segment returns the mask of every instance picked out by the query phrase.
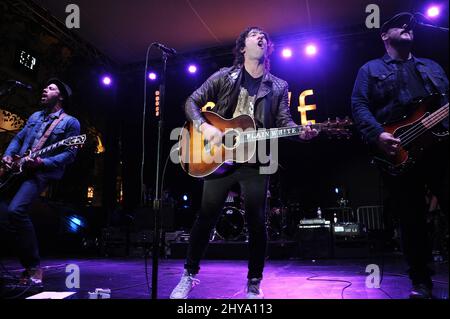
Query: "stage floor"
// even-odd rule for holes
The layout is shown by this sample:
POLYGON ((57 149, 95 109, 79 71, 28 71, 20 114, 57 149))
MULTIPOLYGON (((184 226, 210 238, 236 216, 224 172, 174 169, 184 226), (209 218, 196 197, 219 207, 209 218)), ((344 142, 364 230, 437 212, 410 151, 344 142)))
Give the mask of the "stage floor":
MULTIPOLYGON (((380 289, 366 287, 366 265, 373 264, 382 265, 381 257, 353 260, 346 259, 338 260, 267 260, 262 288, 267 299, 401 299, 408 298, 410 283, 405 273, 406 267, 401 256, 384 257, 384 274, 380 289)), ((144 260, 121 258, 95 259, 79 258, 75 259, 47 258, 42 261, 42 265, 45 269, 45 291, 77 291, 71 299, 88 299, 88 292, 92 292, 97 288, 111 289, 111 299, 140 299, 151 298, 146 283, 144 260), (80 270, 80 289, 66 289, 66 266, 70 264, 77 264, 80 270)), ((204 260, 198 278, 201 282, 191 293, 190 299, 238 299, 245 298, 244 290, 246 282, 247 262, 243 260, 204 260)), ((159 262, 159 275, 158 298, 167 299, 180 277, 184 261, 166 259, 159 262)), ((433 295, 439 299, 448 299, 448 262, 432 264, 435 271, 433 295)), ((21 270, 17 261, 3 260, 4 268, 12 275, 19 276, 21 270)), ((151 259, 149 259, 148 277, 151 284, 151 259)), ((21 292, 18 288, 12 295, 17 296, 21 292)), ((27 296, 26 292, 18 297, 23 298, 27 296)))

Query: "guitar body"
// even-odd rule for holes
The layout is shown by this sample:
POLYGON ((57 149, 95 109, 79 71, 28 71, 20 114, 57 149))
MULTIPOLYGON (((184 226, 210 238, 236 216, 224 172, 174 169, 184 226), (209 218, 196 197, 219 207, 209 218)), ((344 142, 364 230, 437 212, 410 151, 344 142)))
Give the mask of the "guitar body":
POLYGON ((75 148, 82 147, 86 140, 86 134, 77 136, 73 136, 65 139, 46 147, 43 149, 32 152, 31 150, 27 151, 22 157, 18 156, 14 156, 12 163, 8 165, 0 161, 0 192, 3 192, 13 187, 18 184, 22 181, 27 177, 28 173, 32 173, 23 169, 24 164, 27 157, 33 159, 39 156, 57 151, 61 151, 61 149, 70 148, 75 148))
MULTIPOLYGON (((392 156, 385 153, 379 150, 374 150, 373 162, 378 165, 381 169, 394 176, 401 175, 415 164, 422 156, 426 149, 448 137, 448 131, 443 126, 438 124, 433 129, 427 130, 412 140, 404 146, 400 146, 399 150, 396 155, 392 156)), ((435 107, 439 102, 439 95, 433 95, 418 102, 416 107, 412 114, 398 121, 384 125, 385 132, 391 133, 395 138, 402 137, 402 142, 405 142, 408 138, 413 136, 413 133, 418 131, 422 121, 428 118, 435 107)))
POLYGON ((224 133, 224 140, 222 145, 212 145, 203 139, 203 135, 194 128, 193 122, 186 122, 179 137, 179 157, 182 168, 185 172, 194 177, 202 178, 210 175, 223 174, 234 163, 244 163, 250 161, 255 154, 256 150, 256 142, 245 143, 240 143, 239 138, 239 133, 248 130, 256 130, 256 126, 254 121, 249 115, 241 115, 232 119, 226 119, 215 113, 207 111, 202 113, 208 123, 214 126, 224 133))
MULTIPOLYGON (((8 168, 3 162, 0 166, 0 191, 4 191, 10 188, 15 186, 18 182, 24 174, 22 167, 21 161, 21 157, 15 157, 12 164, 8 168)), ((26 156, 31 152, 27 152, 25 156, 26 156)))

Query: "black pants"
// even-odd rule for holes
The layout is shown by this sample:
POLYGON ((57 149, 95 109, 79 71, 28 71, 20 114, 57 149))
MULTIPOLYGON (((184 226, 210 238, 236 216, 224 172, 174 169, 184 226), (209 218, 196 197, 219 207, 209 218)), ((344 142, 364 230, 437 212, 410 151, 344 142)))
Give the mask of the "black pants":
POLYGON ((6 196, 0 198, 0 237, 7 242, 11 242, 15 247, 18 256, 21 263, 24 268, 34 268, 40 265, 39 249, 34 227, 29 214, 29 208, 33 201, 37 199, 42 191, 46 188, 48 181, 44 176, 39 175, 28 179, 18 185, 18 188, 15 188, 12 195, 10 193, 6 196))
POLYGON ((427 186, 438 199, 439 204, 442 210, 448 215, 449 169, 449 165, 448 142, 434 146, 418 164, 410 171, 403 175, 395 177, 387 175, 383 176, 385 195, 385 207, 388 212, 399 218, 401 235, 402 249, 409 267, 409 276, 413 283, 421 283, 431 286, 431 270, 427 267, 427 263, 431 261, 431 247, 429 237, 427 233, 425 191, 427 186))
POLYGON ((267 246, 266 214, 266 205, 267 191, 269 176, 260 174, 258 167, 244 166, 238 166, 236 169, 224 176, 205 180, 204 184, 201 208, 198 216, 191 231, 190 238, 185 267, 191 274, 197 274, 200 268, 199 265, 208 245, 212 229, 215 227, 223 207, 228 191, 235 183, 239 183, 241 188, 241 192, 244 197, 244 205, 249 233, 249 249, 248 278, 262 278, 267 246))

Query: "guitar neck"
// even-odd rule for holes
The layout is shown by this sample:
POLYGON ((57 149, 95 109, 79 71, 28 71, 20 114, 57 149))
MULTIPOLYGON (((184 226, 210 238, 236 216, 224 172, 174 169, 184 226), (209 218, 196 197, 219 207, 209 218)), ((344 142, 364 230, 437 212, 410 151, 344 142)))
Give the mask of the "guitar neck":
POLYGON ((32 152, 29 156, 29 157, 34 159, 35 158, 41 156, 54 150, 60 147, 64 144, 64 140, 53 144, 38 151, 34 152, 32 152))
MULTIPOLYGON (((263 129, 255 131, 243 132, 244 142, 248 142, 264 140, 271 139, 286 137, 299 135, 306 126, 307 125, 298 125, 300 126, 289 127, 277 128, 267 129, 263 129)), ((309 125, 311 129, 316 129, 319 133, 323 125, 319 124, 313 124, 309 125)))

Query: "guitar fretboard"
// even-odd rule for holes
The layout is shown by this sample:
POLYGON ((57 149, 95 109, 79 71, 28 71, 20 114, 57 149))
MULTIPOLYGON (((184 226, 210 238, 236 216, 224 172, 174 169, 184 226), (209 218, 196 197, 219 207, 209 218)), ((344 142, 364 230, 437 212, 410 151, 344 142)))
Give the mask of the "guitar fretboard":
MULTIPOLYGON (((285 137, 299 135, 306 126, 301 126, 266 129, 262 129, 254 131, 244 132, 242 134, 245 142, 257 141, 262 140, 272 139, 285 137)), ((311 124, 310 127, 319 131, 321 130, 322 126, 321 124, 311 124)))
POLYGON ((61 142, 58 142, 42 149, 38 151, 31 153, 30 156, 31 158, 35 158, 45 154, 54 150, 58 148, 63 145, 64 145, 64 141, 59 141, 61 142))

